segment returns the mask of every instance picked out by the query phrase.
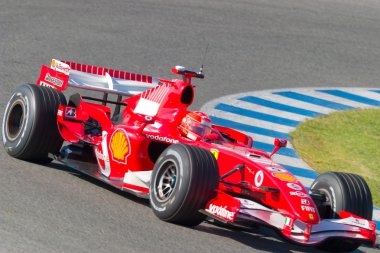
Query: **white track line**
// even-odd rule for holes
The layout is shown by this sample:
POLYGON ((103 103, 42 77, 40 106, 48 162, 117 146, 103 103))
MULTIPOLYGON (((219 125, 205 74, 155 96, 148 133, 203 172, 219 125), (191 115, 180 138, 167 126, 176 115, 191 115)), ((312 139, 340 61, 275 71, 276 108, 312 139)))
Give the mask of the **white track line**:
POLYGON ((336 110, 309 103, 285 97, 280 95, 274 94, 266 94, 261 98, 271 101, 291 106, 298 108, 312 111, 324 114, 328 114, 332 112, 337 111, 336 110))
POLYGON ((249 110, 272 115, 296 121, 302 121, 312 117, 309 117, 293 113, 280 110, 267 107, 260 105, 255 104, 239 100, 234 100, 232 103, 234 106, 249 110))
POLYGON ((314 171, 310 166, 301 159, 282 155, 278 154, 276 154, 272 157, 275 162, 286 165, 303 169, 308 170, 314 171))
MULTIPOLYGON (((340 97, 336 96, 321 92, 315 91, 304 91, 298 93, 302 94, 318 98, 341 104, 352 107, 359 108, 371 107, 371 106, 367 104, 361 103, 347 99, 340 97)), ((360 94, 355 94, 358 95, 360 94)))
MULTIPOLYGON (((378 221, 380 221, 380 210, 374 209, 373 212, 373 218, 371 219, 378 221)), ((378 227, 377 228, 379 231, 380 229, 379 227, 378 227)))
POLYGON ((311 185, 314 181, 314 179, 307 178, 295 175, 296 178, 306 187, 310 188, 311 185))
POLYGON ((271 122, 261 120, 232 113, 214 109, 213 113, 209 114, 210 115, 225 119, 248 125, 253 126, 259 127, 284 133, 288 133, 296 129, 294 128, 296 127, 291 127, 273 123, 271 122))
POLYGON ((343 90, 349 93, 353 93, 352 94, 361 96, 366 97, 370 99, 376 100, 380 102, 380 93, 369 91, 372 90, 380 90, 377 88, 370 88, 366 89, 354 88, 346 88, 343 90))

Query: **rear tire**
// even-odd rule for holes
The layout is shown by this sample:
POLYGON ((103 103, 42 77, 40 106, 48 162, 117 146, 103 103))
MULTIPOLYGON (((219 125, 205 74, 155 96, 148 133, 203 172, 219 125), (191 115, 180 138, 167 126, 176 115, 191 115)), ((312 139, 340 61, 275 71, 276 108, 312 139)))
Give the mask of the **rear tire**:
POLYGON ((192 146, 181 144, 174 144, 165 149, 158 159, 154 167, 151 178, 150 193, 150 200, 153 211, 160 220, 187 226, 195 226, 201 223, 206 217, 198 211, 205 207, 206 203, 216 195, 215 189, 217 188, 219 179, 218 167, 214 156, 207 150, 192 146))
POLYGON ((59 104, 66 104, 66 99, 62 93, 54 89, 46 87, 42 87, 32 84, 24 84, 19 86, 7 104, 4 115, 2 127, 3 143, 5 149, 10 156, 20 159, 42 163, 49 162, 48 153, 58 153, 62 145, 63 140, 59 133, 57 125, 57 112, 59 104))
MULTIPOLYGON (((335 219, 339 218, 339 212, 343 210, 350 212, 365 219, 372 220, 372 213, 373 209, 372 196, 369 187, 362 177, 356 174, 336 172, 329 172, 320 175, 313 183, 310 188, 312 192, 317 192, 326 195, 326 203, 317 207, 322 219, 335 219)), ((327 240, 317 247, 328 252, 348 252, 356 250, 361 244, 361 242, 356 240, 350 240, 342 238, 334 238, 327 240)))

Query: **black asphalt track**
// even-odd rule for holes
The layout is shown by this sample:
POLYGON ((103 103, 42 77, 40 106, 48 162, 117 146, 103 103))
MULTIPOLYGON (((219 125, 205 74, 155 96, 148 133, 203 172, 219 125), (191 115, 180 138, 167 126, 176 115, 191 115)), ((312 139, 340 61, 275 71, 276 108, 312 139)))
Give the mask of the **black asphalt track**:
MULTIPOLYGON (((202 56, 208 44, 208 51, 204 61, 206 79, 197 81, 197 97, 192 108, 196 109, 211 99, 233 93, 255 90, 290 87, 339 86, 380 86, 380 1, 371 0, 249 0, 208 1, 140 0, 131 1, 117 0, 0 0, 0 119, 8 99, 18 84, 36 81, 41 64, 50 64, 51 57, 169 78, 175 77, 169 71, 173 65, 183 65, 196 70, 202 65, 202 56)), ((292 245, 279 240, 271 231, 263 229, 256 230, 251 233, 212 226, 206 223, 192 229, 165 223, 158 220, 150 209, 148 202, 114 190, 108 186, 72 172, 59 164, 44 166, 16 160, 8 156, 1 145, 0 152, 0 252, 225 252, 318 252, 314 250, 292 245)), ((362 247, 358 252, 373 252, 372 249, 362 247)))

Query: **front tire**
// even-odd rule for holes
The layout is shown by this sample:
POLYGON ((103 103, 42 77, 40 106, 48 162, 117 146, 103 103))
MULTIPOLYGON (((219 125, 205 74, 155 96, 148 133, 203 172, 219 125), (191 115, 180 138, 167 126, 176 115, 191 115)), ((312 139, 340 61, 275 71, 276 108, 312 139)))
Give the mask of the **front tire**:
POLYGON ((212 154, 207 150, 192 146, 181 144, 174 144, 165 149, 158 159, 154 167, 151 178, 150 193, 150 200, 153 211, 160 220, 187 226, 195 226, 199 224, 204 220, 205 216, 198 211, 205 207, 206 203, 216 195, 215 189, 218 185, 219 175, 216 161, 212 154))
MULTIPOLYGON (((336 172, 329 172, 320 175, 312 184, 310 190, 326 196, 326 202, 318 206, 319 213, 322 219, 335 219, 339 218, 339 212, 343 210, 350 212, 365 219, 372 220, 372 216, 373 206, 371 193, 369 187, 362 177, 356 174, 336 172)), ((343 238, 331 238, 317 247, 328 252, 348 252, 356 250, 361 245, 361 241, 350 240, 343 238)))
POLYGON ((63 140, 59 133, 57 125, 57 112, 59 104, 66 104, 66 99, 62 93, 54 89, 46 87, 42 87, 32 84, 23 84, 18 87, 16 91, 12 96, 7 105, 4 115, 2 127, 3 143, 5 149, 10 156, 20 159, 38 162, 49 162, 48 153, 58 153, 61 146, 62 146, 63 140))

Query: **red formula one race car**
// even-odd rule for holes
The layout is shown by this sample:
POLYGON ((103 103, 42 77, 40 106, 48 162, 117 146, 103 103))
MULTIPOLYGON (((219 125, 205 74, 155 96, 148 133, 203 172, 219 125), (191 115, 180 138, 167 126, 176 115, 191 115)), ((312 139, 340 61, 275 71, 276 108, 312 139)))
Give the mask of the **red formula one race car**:
POLYGON ((18 87, 6 106, 2 127, 3 143, 8 154, 19 159, 41 162, 48 162, 54 159, 76 170, 94 177, 120 189, 148 199, 156 216, 162 220, 187 226, 199 225, 204 219, 233 226, 250 228, 260 225, 272 228, 288 241, 333 252, 353 251, 363 243, 375 245, 376 237, 376 225, 372 220, 372 197, 366 182, 355 174, 330 172, 319 176, 308 191, 292 174, 271 159, 272 154, 287 144, 286 140, 274 139, 275 150, 269 154, 254 148, 253 139, 245 134, 226 127, 214 125, 206 114, 187 110, 194 97, 194 88, 191 82, 192 78, 204 78, 203 74, 191 71, 179 66, 172 69, 173 73, 179 75, 180 79, 169 80, 111 69, 63 61, 53 60, 51 66, 43 66, 37 84, 24 84, 18 87), (88 97, 77 94, 71 95, 68 102, 62 92, 69 86, 104 93, 103 98, 88 97), (108 99, 110 94, 114 96, 114 100, 108 99), (64 140, 69 144, 62 147, 64 140))

